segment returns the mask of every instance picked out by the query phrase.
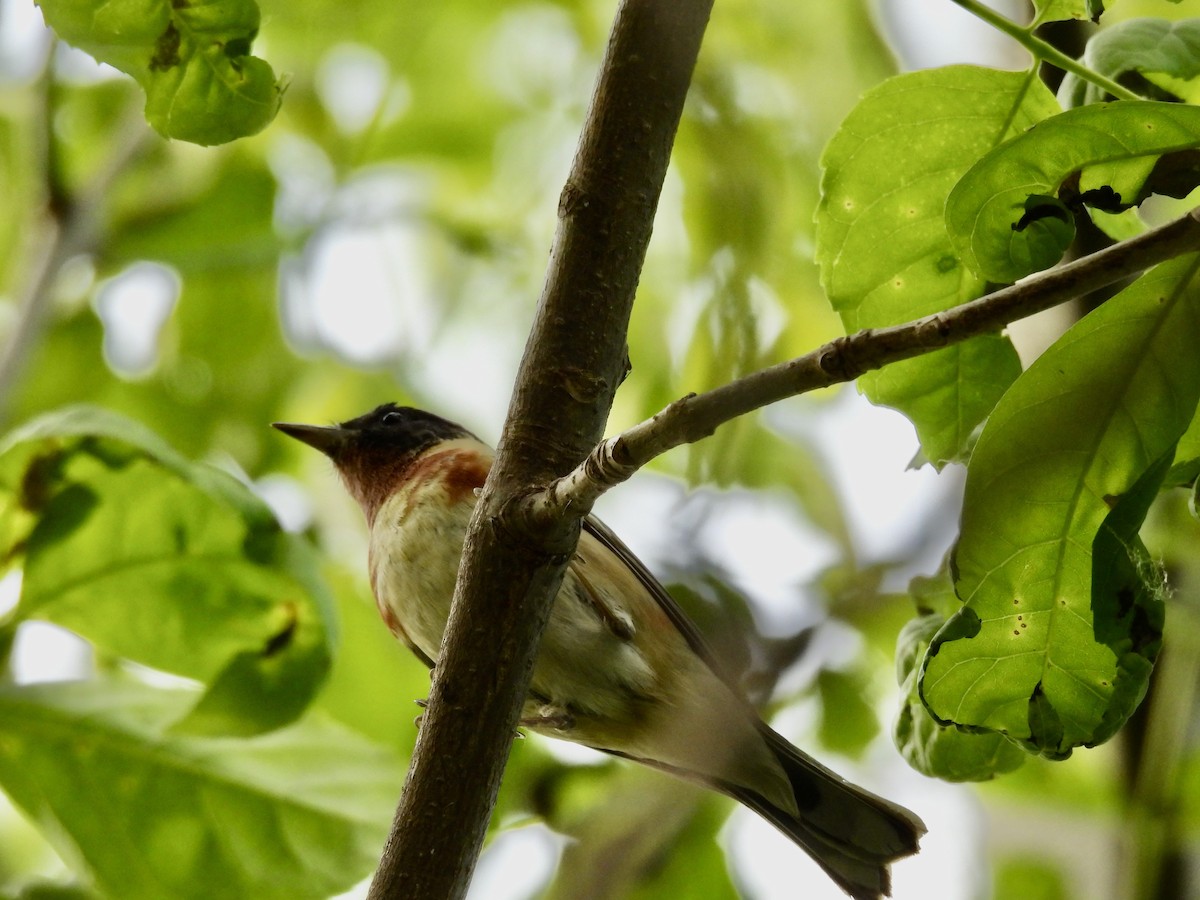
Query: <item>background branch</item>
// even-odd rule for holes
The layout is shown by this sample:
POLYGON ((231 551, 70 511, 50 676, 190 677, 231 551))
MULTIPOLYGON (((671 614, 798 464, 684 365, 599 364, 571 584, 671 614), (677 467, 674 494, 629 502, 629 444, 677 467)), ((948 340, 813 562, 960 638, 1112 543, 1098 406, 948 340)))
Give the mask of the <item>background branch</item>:
POLYGON ((707 392, 685 396, 624 433, 600 442, 574 471, 524 500, 528 518, 554 520, 568 510, 577 515, 585 515, 604 492, 624 481, 657 456, 677 446, 704 438, 724 423, 779 400, 854 379, 871 370, 1004 328, 1007 324, 1128 277, 1171 258, 1200 249, 1200 207, 1179 218, 1136 237, 965 304, 908 323, 880 329, 869 329, 836 339, 805 355, 754 373, 707 392))
POLYGON ((33 262, 17 295, 17 315, 0 354, 0 421, 4 418, 15 388, 30 356, 39 343, 50 314, 55 279, 63 265, 73 257, 93 251, 98 243, 103 208, 114 184, 148 144, 150 133, 143 116, 140 103, 133 103, 115 130, 116 138, 109 156, 88 184, 74 192, 64 183, 53 121, 57 106, 52 43, 41 78, 40 152, 45 205, 43 214, 33 228, 34 236, 31 241, 33 262))
POLYGON ((465 894, 486 830, 550 605, 578 535, 578 517, 529 523, 513 515, 510 501, 576 465, 601 436, 615 391, 626 369, 625 337, 634 296, 676 130, 710 9, 711 0, 625 0, 618 9, 572 169, 560 200, 559 223, 544 288, 517 379, 495 465, 475 511, 459 575, 451 616, 405 788, 369 897, 458 898, 465 894))

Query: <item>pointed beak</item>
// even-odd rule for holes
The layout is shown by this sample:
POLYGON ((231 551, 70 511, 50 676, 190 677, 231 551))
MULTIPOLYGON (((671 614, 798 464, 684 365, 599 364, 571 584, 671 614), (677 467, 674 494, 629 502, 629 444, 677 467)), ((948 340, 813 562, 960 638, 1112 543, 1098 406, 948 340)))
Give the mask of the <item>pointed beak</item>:
POLYGON ((338 426, 331 426, 327 427, 303 424, 283 423, 272 423, 274 427, 285 434, 306 444, 320 451, 331 458, 335 458, 348 442, 351 432, 338 426))

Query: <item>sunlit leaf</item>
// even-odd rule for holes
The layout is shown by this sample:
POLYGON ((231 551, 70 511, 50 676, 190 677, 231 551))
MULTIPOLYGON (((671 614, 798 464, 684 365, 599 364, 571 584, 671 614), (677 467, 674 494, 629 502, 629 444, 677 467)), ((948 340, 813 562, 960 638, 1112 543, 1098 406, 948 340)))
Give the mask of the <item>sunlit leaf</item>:
POLYGON ((75 407, 40 418, 9 437, 0 459, 11 545, 26 558, 18 615, 52 621, 77 632, 113 654, 162 670, 211 684, 185 726, 193 730, 250 733, 283 725, 302 713, 328 672, 334 640, 332 607, 307 543, 282 531, 267 507, 240 483, 222 471, 186 461, 141 425, 94 407, 75 407))
POLYGON ((321 898, 347 889, 373 870, 402 778, 403 765, 390 753, 343 728, 312 719, 254 740, 184 738, 170 733, 168 726, 188 708, 193 696, 118 680, 0 689, 0 785, 69 859, 78 859, 107 897, 173 900, 210 897, 321 898))
MULTIPOLYGON (((1200 107, 1142 101, 1122 101, 1069 110, 1042 122, 988 153, 963 176, 946 200, 946 226, 958 255, 977 275, 997 283, 1009 283, 1059 262, 1074 234, 1073 223, 1062 218, 1060 200, 1073 208, 1090 204, 1109 211, 1118 211, 1142 201, 1147 185, 1177 195, 1186 185, 1175 182, 1154 184, 1155 167, 1171 168, 1179 160, 1191 160, 1190 151, 1200 146, 1200 107), (1030 202, 1036 195, 1051 198, 1039 204, 1030 202)), ((1183 167, 1200 179, 1200 170, 1183 167)))
MULTIPOLYGON (((966 485, 960 537, 955 553, 957 593, 966 603, 935 636, 924 664, 920 690, 928 707, 941 722, 1002 733, 1049 757, 1107 738, 1143 682, 1157 646, 1140 630, 1145 619, 1114 624, 1120 617, 1096 611, 1107 587, 1093 583, 1093 543, 1111 510, 1129 493, 1131 509, 1143 511, 1140 479, 1161 479, 1176 444, 1191 421, 1200 397, 1200 359, 1193 342, 1200 328, 1200 289, 1195 282, 1200 259, 1188 255, 1159 267, 1075 325, 1014 384, 990 418, 972 456, 966 485)), ((1135 524, 1126 521, 1116 532, 1128 543, 1135 524)))
MULTIPOLYGON (((1058 110, 1053 98, 1033 73, 1017 73, 957 66, 900 75, 869 92, 851 113, 824 152, 822 195, 817 215, 818 257, 827 294, 849 331, 900 323, 974 299, 984 293, 985 281, 964 267, 947 233, 943 214, 945 199, 959 178, 986 152, 1058 110)), ((869 374, 858 382, 871 401, 899 409, 915 423, 926 457, 938 467, 960 455, 975 429, 1020 370, 1017 357, 1005 337, 986 336, 869 374)))

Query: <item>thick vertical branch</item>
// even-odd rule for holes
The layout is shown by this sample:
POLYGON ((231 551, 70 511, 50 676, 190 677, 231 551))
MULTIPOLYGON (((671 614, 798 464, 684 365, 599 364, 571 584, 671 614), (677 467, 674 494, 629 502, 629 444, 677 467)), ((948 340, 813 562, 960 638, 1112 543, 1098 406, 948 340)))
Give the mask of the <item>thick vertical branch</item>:
POLYGON ((532 522, 519 517, 517 500, 537 485, 572 470, 599 439, 626 362, 625 337, 634 295, 678 123, 712 0, 624 0, 618 10, 574 163, 559 204, 560 219, 545 285, 525 351, 496 462, 472 522, 446 637, 409 775, 370 897, 440 898, 464 896, 483 840, 549 608, 577 538, 578 519, 532 522))

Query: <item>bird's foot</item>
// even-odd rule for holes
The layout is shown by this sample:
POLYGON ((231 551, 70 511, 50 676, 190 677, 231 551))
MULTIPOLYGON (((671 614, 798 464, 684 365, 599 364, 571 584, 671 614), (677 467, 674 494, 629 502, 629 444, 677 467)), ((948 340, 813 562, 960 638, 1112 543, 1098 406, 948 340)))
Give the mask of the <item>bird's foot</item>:
POLYGON ((519 723, 523 727, 532 728, 538 730, 569 731, 575 728, 575 718, 573 714, 563 707, 548 704, 543 706, 533 715, 522 717, 519 723))

